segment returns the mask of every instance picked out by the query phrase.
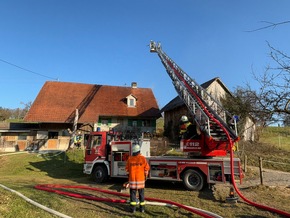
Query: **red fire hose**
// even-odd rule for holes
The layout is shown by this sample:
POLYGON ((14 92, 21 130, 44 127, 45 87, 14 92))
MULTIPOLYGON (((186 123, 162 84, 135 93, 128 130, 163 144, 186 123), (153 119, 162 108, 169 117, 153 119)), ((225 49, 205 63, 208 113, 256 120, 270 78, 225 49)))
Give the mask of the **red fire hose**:
POLYGON ((223 127, 223 131, 224 130, 229 140, 230 144, 230 158, 231 174, 231 178, 233 186, 238 195, 246 202, 258 208, 259 208, 282 215, 286 217, 290 217, 290 213, 280 210, 270 207, 256 203, 252 201, 251 201, 244 196, 242 194, 239 190, 235 182, 234 173, 234 164, 233 160, 234 156, 233 151, 233 143, 231 139, 229 134, 221 124, 219 124, 222 129, 223 127))
MULTIPOLYGON (((290 217, 290 213, 280 210, 270 207, 259 204, 252 201, 251 201, 244 196, 242 194, 239 190, 235 182, 234 175, 234 171, 233 156, 233 150, 232 148, 230 153, 231 167, 231 175, 232 183, 234 187, 234 188, 237 193, 243 200, 252 205, 258 208, 259 208, 282 215, 286 217, 290 217)), ((232 146, 232 141, 231 144, 231 149, 233 145, 232 146)))
MULTIPOLYGON (((76 198, 89 199, 87 200, 101 201, 115 203, 127 203, 127 200, 116 199, 102 198, 97 197, 89 195, 81 194, 67 191, 59 190, 62 189, 80 189, 87 190, 96 191, 108 194, 121 196, 124 197, 129 197, 129 194, 122 193, 118 193, 114 191, 105 190, 97 188, 86 186, 81 186, 61 185, 45 184, 43 185, 36 185, 35 188, 41 190, 49 192, 58 193, 56 194, 64 195, 76 198)), ((174 205, 178 207, 199 215, 206 218, 221 217, 213 213, 206 211, 186 206, 172 201, 146 197, 145 200, 159 202, 174 205)))

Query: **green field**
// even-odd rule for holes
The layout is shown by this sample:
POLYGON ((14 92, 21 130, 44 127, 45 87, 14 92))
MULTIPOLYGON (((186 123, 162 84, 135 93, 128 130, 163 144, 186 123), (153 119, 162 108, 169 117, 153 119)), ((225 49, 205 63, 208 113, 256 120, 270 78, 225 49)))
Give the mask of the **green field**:
POLYGON ((285 128, 279 127, 269 127, 264 129, 261 135, 260 139, 258 143, 249 143, 247 142, 241 143, 239 147, 241 156, 239 157, 243 160, 246 154, 248 158, 248 164, 254 166, 259 166, 259 158, 261 157, 263 160, 263 166, 266 168, 288 172, 290 172, 290 127, 285 128))
POLYGON ((272 145, 278 148, 288 151, 290 151, 290 127, 268 127, 263 130, 260 141, 263 143, 271 144, 272 145))

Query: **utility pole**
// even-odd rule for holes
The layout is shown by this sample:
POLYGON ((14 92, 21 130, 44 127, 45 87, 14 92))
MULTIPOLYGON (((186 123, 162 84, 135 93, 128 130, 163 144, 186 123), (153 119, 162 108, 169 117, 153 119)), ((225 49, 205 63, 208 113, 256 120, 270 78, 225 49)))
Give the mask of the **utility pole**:
POLYGON ((68 148, 66 149, 68 150, 73 146, 74 140, 76 134, 77 128, 78 118, 79 116, 78 109, 76 109, 75 114, 75 116, 73 126, 73 131, 70 132, 71 135, 68 148))

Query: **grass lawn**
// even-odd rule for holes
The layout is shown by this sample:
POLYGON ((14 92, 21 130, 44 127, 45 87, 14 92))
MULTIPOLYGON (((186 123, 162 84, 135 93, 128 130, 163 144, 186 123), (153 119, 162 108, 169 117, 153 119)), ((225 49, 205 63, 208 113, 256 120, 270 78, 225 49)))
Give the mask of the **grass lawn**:
MULTIPOLYGON (((38 184, 86 185, 99 188, 106 190, 116 191, 120 189, 125 180, 119 179, 120 180, 112 179, 103 184, 95 184, 90 177, 82 173, 84 155, 82 150, 72 150, 66 153, 52 154, 23 153, 14 155, 0 156, 1 165, 0 172, 0 184, 4 185, 19 192, 35 201, 48 207, 72 217, 132 217, 128 211, 129 207, 127 204, 110 203, 73 198, 35 189, 34 186, 38 184)), ((182 184, 178 183, 151 181, 147 181, 146 185, 145 196, 155 198, 169 200, 193 207, 196 207, 216 213, 224 217, 281 217, 270 212, 253 207, 241 200, 236 204, 225 203, 217 194, 215 189, 205 189, 200 192, 192 192, 185 190, 182 184)), ((15 194, 8 191, 0 187, 0 217, 20 217, 38 217, 43 218, 55 216, 30 204, 15 194)), ((257 186, 241 190, 245 196, 254 201, 281 210, 290 212, 290 188, 257 186)), ((290 159, 290 153, 284 149, 266 145, 258 144, 260 145, 245 145, 243 153, 247 154, 251 165, 257 164, 256 159, 259 155, 269 158, 273 156, 280 161, 290 159)), ((183 209, 169 207, 150 205, 146 205, 146 213, 144 214, 137 212, 134 217, 200 217, 183 209)), ((79 192, 104 198, 117 199, 129 199, 125 197, 114 196, 90 191, 74 190, 75 192, 79 192)), ((227 195, 229 188, 225 185, 226 189, 222 194, 227 195)))

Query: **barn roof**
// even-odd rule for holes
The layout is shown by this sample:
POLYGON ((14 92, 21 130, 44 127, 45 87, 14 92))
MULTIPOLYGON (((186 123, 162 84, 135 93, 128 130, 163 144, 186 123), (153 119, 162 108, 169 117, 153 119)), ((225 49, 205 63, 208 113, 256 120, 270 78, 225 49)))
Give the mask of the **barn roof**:
MULTIPOLYGON (((178 96, 173 99, 161 109, 161 112, 169 111, 176 108, 183 106, 185 104, 182 99, 178 96)), ((229 90, 224 84, 219 77, 216 77, 212 79, 200 85, 200 86, 206 90, 216 81, 217 82, 221 85, 226 92, 230 94, 230 92, 229 90)))
POLYGON ((221 80, 219 77, 216 77, 212 79, 202 84, 201 83, 201 87, 202 87, 207 90, 214 82, 218 82, 225 91, 226 92, 229 94, 231 94, 230 90, 229 90, 221 80))
POLYGON ((156 118, 156 119, 160 117, 160 113, 157 102, 151 89, 149 88, 138 88, 102 85, 76 83, 64 82, 55 82, 49 81, 45 83, 32 105, 24 120, 28 122, 42 122, 69 123, 73 122, 75 114, 75 109, 79 110, 79 123, 96 122, 99 116, 133 117, 156 118), (135 96, 137 100, 136 107, 127 107, 126 97, 130 95, 135 96))

